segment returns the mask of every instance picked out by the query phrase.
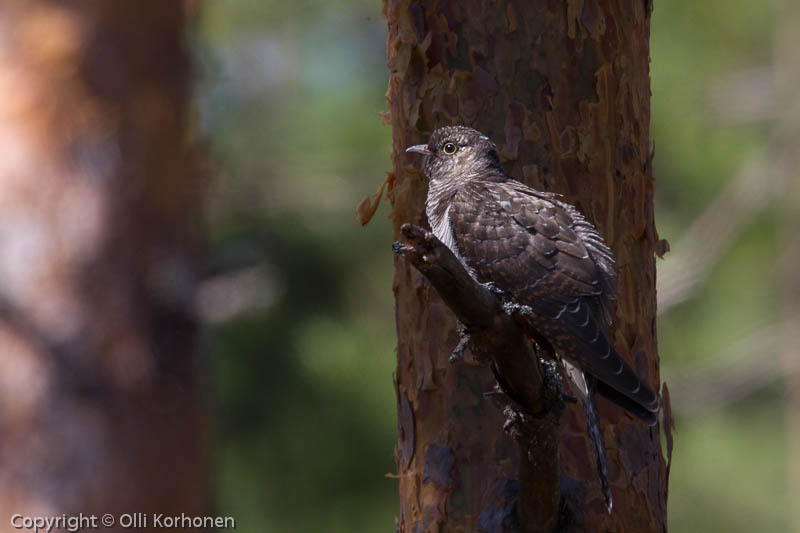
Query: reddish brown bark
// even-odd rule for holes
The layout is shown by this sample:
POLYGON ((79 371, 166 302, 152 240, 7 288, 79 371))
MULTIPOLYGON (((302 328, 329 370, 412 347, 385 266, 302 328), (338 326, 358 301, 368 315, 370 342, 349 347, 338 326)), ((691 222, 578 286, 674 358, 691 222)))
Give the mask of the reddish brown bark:
POLYGON ((183 44, 184 15, 182 2, 53 2, 27 0, 6 2, 0 15, 0 151, 0 403, 3 436, 0 446, 0 516, 6 530, 13 513, 37 516, 83 513, 183 512, 191 516, 207 511, 209 500, 203 406, 196 387, 195 325, 185 306, 191 290, 191 242, 198 204, 198 176, 186 143, 189 60, 183 44))
POLYGON ((460 359, 468 349, 472 356, 492 366, 503 377, 502 394, 499 386, 491 394, 497 408, 502 409, 507 419, 504 429, 513 436, 519 450, 518 482, 509 482, 506 496, 490 503, 495 507, 488 513, 501 522, 508 521, 517 529, 517 522, 525 524, 524 533, 549 533, 559 523, 560 507, 559 419, 563 409, 562 392, 551 352, 537 354, 528 335, 539 336, 537 331, 527 331, 523 307, 508 306, 498 295, 474 280, 450 250, 431 233, 417 226, 405 223, 401 228, 406 242, 395 247, 396 252, 403 255, 432 285, 440 297, 463 325, 465 332, 451 359, 460 359), (515 514, 506 509, 508 496, 519 494, 515 514), (546 358, 551 362, 539 364, 540 358, 546 358))
MULTIPOLYGON (((595 223, 615 253, 620 269, 620 295, 612 337, 619 352, 654 385, 659 384, 655 326, 655 250, 661 250, 653 221, 649 129, 649 3, 594 0, 489 3, 481 0, 416 2, 387 0, 384 5, 389 25, 388 60, 391 76, 388 95, 394 135, 395 180, 392 195, 396 239, 403 222, 425 225, 423 204, 427 185, 414 160, 403 156, 404 147, 424 141, 436 126, 462 123, 486 133, 499 145, 507 172, 537 188, 563 194, 595 223)), ((489 369, 447 363, 450 352, 458 342, 453 315, 426 281, 404 258, 397 258, 394 287, 397 306, 398 350, 397 380, 400 434, 397 451, 401 499, 400 525, 403 531, 438 531, 509 530, 518 482, 518 453, 511 439, 502 433, 503 415, 482 396, 494 383, 489 369)), ((562 487, 569 514, 569 531, 662 531, 666 529, 666 477, 657 428, 649 429, 600 399, 615 510, 606 514, 580 407, 570 406, 561 421, 562 487)))

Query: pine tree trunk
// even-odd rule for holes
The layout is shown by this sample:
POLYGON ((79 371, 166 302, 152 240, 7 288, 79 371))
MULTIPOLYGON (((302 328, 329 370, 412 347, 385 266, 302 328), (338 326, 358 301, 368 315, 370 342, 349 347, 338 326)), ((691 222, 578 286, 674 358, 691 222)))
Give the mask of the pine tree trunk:
MULTIPOLYGON (((659 382, 655 319, 655 253, 663 248, 654 227, 649 132, 649 24, 651 7, 646 1, 490 2, 483 0, 414 2, 385 0, 384 8, 389 27, 388 64, 391 74, 388 94, 393 132, 394 186, 391 195, 396 240, 401 238, 399 228, 405 222, 426 226, 424 206, 427 185, 416 160, 405 156, 403 148, 423 141, 439 125, 464 124, 486 133, 498 144, 507 172, 535 188, 560 193, 593 221, 614 251, 620 270, 620 293, 612 338, 618 351, 655 387, 659 382)), ((453 315, 424 278, 401 256, 394 262, 398 348, 397 384, 399 437, 396 453, 401 497, 400 531, 514 531, 519 482, 517 447, 503 431, 504 416, 484 395, 494 383, 490 369, 447 361, 459 340, 453 315)), ((648 428, 599 398, 600 419, 604 429, 615 510, 607 515, 580 406, 570 405, 561 420, 562 526, 568 531, 666 531, 666 473, 657 428, 648 428)))
POLYGON ((0 146, 0 355, 0 421, 0 513, 5 531, 13 514, 36 516, 88 514, 150 512, 201 515, 209 509, 206 421, 196 379, 195 325, 190 313, 192 251, 199 203, 198 173, 187 145, 187 104, 190 61, 184 46, 184 2, 52 2, 28 0, 5 3, 0 15, 0 146))

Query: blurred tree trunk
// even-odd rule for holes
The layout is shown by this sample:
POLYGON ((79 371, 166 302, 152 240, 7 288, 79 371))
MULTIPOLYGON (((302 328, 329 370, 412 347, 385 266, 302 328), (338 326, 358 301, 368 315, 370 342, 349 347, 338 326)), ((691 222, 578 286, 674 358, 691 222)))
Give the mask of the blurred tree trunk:
MULTIPOLYGON (((423 2, 388 0, 383 4, 388 24, 389 99, 393 132, 394 186, 391 194, 396 239, 403 222, 425 225, 424 202, 427 185, 416 160, 404 156, 404 147, 425 141, 432 130, 442 125, 465 124, 488 134, 498 145, 507 171, 534 187, 560 193, 596 223, 616 255, 620 270, 620 296, 613 338, 618 351, 655 386, 659 383, 655 320, 655 252, 664 250, 654 227, 649 132, 649 24, 651 7, 647 1, 505 2, 438 0, 423 2)), ((394 283, 398 338, 397 392, 400 433, 396 452, 401 498, 400 531, 513 531, 518 485, 518 450, 503 432, 503 415, 483 395, 494 385, 490 370, 447 362, 459 339, 453 316, 423 277, 402 258, 397 258, 394 283)), ((614 506, 611 516, 606 513, 580 407, 571 404, 561 420, 562 499, 566 531, 666 531, 666 473, 657 428, 647 428, 600 398, 600 414, 605 433, 614 506)))
POLYGON ((183 512, 191 516, 208 510, 209 498, 205 419, 196 377, 195 325, 186 304, 192 292, 191 257, 199 203, 198 173, 187 143, 187 105, 190 61, 184 46, 184 2, 53 2, 28 0, 4 3, 0 17, 0 233, 0 514, 6 531, 12 514, 49 515, 84 513, 183 512))

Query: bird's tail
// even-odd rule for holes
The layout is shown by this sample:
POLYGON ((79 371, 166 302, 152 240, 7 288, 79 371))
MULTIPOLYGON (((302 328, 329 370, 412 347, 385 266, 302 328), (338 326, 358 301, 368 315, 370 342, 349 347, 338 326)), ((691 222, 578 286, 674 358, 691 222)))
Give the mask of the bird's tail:
POLYGON ((596 391, 611 401, 652 426, 656 424, 660 403, 657 395, 649 386, 616 351, 608 340, 605 334, 599 334, 593 343, 579 347, 578 353, 590 355, 579 358, 581 369, 597 379, 596 391))
POLYGON ((594 397, 596 389, 597 380, 581 371, 578 367, 566 360, 562 360, 563 365, 584 410, 589 438, 595 456, 595 460, 601 487, 606 504, 607 511, 610 513, 613 506, 613 502, 608 477, 608 471, 603 438, 599 423, 594 397))
POLYGON ((657 422, 658 411, 654 412, 645 408, 640 404, 601 381, 597 380, 595 386, 598 393, 651 426, 654 426, 657 422))
POLYGON ((607 512, 611 513, 613 503, 608 476, 608 472, 603 438, 600 430, 596 408, 594 401, 594 391, 596 380, 591 377, 585 377, 586 386, 588 394, 582 403, 584 408, 588 432, 594 453, 602 490, 606 505, 607 512))

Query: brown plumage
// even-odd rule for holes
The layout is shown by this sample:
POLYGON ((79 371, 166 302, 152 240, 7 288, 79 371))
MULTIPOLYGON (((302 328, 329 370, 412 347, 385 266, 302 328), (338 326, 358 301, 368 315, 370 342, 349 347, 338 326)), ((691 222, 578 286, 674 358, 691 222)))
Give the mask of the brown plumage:
POLYGON ((612 300, 617 296, 616 267, 613 256, 594 226, 572 206, 559 200, 556 194, 537 191, 505 175, 495 146, 489 139, 473 129, 457 126, 436 129, 427 145, 413 146, 407 150, 425 154, 424 169, 430 181, 426 207, 427 216, 434 234, 449 247, 478 281, 492 284, 533 311, 530 320, 535 329, 565 358, 589 376, 589 397, 596 377, 598 391, 649 424, 654 424, 660 403, 655 393, 620 356, 609 342, 607 329, 612 320, 612 300))

